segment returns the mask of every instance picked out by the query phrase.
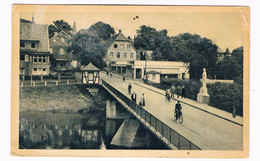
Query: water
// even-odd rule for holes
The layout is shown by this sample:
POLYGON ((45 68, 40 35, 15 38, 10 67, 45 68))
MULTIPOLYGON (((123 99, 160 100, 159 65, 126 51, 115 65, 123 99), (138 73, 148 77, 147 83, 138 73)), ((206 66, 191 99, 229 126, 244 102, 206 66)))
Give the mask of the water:
MULTIPOLYGON (((167 149, 164 145, 144 127, 140 123, 140 125, 136 134, 133 145, 130 147, 115 146, 110 144, 114 136, 124 120, 122 119, 106 119, 106 112, 104 107, 100 107, 93 110, 86 111, 82 113, 67 113, 61 112, 57 113, 49 112, 36 112, 28 111, 20 112, 19 137, 19 148, 24 149, 167 149)), ((102 91, 103 95, 102 93, 100 97, 108 95, 102 91)), ((105 102, 105 98, 103 97, 101 100, 105 102)))

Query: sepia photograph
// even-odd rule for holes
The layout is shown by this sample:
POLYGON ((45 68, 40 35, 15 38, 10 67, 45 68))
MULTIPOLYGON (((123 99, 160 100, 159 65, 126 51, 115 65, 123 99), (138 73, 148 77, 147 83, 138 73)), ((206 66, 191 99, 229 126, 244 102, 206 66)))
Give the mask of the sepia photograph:
POLYGON ((109 5, 13 5, 12 44, 12 116, 11 147, 12 155, 33 156, 77 156, 148 157, 183 157, 244 158, 248 156, 249 142, 249 41, 250 23, 249 7, 191 6, 153 6, 109 5))

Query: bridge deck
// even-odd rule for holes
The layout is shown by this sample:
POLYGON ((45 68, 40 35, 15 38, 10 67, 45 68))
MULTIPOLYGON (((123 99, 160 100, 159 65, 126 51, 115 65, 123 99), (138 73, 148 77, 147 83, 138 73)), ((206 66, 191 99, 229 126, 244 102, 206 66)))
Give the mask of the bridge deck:
POLYGON ((194 144, 204 150, 243 150, 243 126, 240 125, 243 121, 241 117, 233 118, 231 114, 217 109, 212 109, 204 105, 199 106, 199 104, 195 103, 194 104, 197 107, 193 107, 193 103, 191 100, 187 99, 180 100, 187 103, 182 103, 182 107, 184 122, 181 124, 175 121, 174 120, 174 112, 176 101, 166 102, 161 90, 147 85, 142 84, 140 81, 132 80, 126 80, 124 83, 121 78, 117 78, 113 76, 113 78, 109 77, 102 73, 101 78, 123 94, 130 98, 127 88, 128 84, 131 83, 133 88, 132 89, 137 95, 137 102, 139 102, 142 93, 144 93, 145 97, 146 104, 143 108, 151 114, 194 144))

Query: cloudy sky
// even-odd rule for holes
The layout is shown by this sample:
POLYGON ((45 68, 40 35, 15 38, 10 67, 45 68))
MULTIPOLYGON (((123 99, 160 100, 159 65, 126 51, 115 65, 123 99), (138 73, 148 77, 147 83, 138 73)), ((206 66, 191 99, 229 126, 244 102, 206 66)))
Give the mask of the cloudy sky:
POLYGON ((213 40, 220 48, 224 50, 228 47, 232 51, 233 49, 243 45, 244 37, 244 31, 250 27, 246 20, 246 16, 241 11, 241 9, 237 8, 224 7, 220 8, 214 7, 178 7, 162 6, 158 7, 144 6, 113 6, 115 7, 107 6, 64 6, 26 6, 20 10, 20 17, 26 19, 31 20, 33 14, 34 15, 35 23, 44 24, 52 24, 53 21, 62 19, 68 22, 72 26, 74 21, 76 22, 77 30, 89 28, 93 24, 99 21, 102 21, 111 25, 117 32, 120 28, 125 35, 133 37, 136 35, 136 31, 140 25, 148 25, 157 29, 158 30, 166 29, 171 37, 186 32, 195 33, 213 40), (137 16, 140 17, 136 19, 132 19, 137 16))

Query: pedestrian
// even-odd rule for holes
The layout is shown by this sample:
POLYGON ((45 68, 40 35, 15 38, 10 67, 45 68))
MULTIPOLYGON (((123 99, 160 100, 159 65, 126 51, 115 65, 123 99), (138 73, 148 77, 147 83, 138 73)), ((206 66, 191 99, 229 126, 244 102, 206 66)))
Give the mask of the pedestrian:
POLYGON ((173 84, 170 90, 171 94, 171 98, 175 98, 174 97, 175 88, 173 84))
POLYGON ((107 70, 106 69, 107 77, 109 75, 109 71, 107 70))
POLYGON ((165 99, 167 102, 168 98, 168 90, 166 90, 165 93, 165 99))
POLYGON ((137 96, 133 90, 133 92, 131 96, 132 101, 134 101, 136 103, 137 96))
POLYGON ((128 88, 128 93, 131 94, 131 91, 132 87, 131 83, 129 83, 128 88))
POLYGON ((112 72, 110 70, 110 77, 112 77, 112 72))
POLYGON ((176 92, 178 97, 178 99, 181 94, 181 88, 179 84, 176 89, 176 92))
POLYGON ((181 110, 182 108, 180 102, 179 100, 175 106, 175 118, 177 121, 179 117, 181 114, 181 110))
POLYGON ((125 75, 123 75, 123 81, 125 81, 125 75))
POLYGON ((186 96, 186 91, 185 86, 182 86, 182 92, 181 90, 182 94, 182 98, 185 98, 186 96))
POLYGON ((142 93, 141 100, 142 106, 145 106, 145 100, 144 93, 142 93))

